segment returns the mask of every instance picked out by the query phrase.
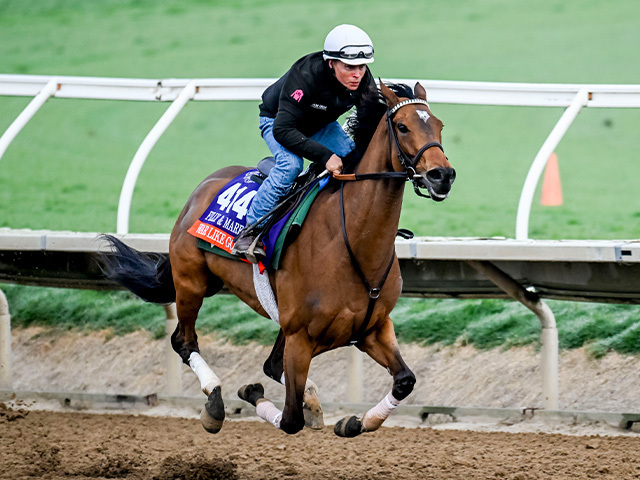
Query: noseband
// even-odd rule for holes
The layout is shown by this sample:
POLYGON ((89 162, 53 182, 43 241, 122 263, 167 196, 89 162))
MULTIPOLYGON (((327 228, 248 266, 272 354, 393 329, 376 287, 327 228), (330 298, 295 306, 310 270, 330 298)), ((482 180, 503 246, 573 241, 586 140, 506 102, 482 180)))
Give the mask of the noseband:
POLYGON ((429 194, 424 194, 419 190, 426 187, 417 183, 417 180, 422 180, 422 176, 416 172, 415 167, 424 152, 433 147, 437 147, 444 153, 442 145, 438 142, 429 142, 419 149, 417 153, 412 157, 402 150, 392 119, 396 112, 404 106, 411 104, 422 104, 429 106, 428 101, 421 99, 408 99, 397 104, 392 108, 387 110, 386 117, 387 128, 389 137, 389 153, 391 159, 392 142, 392 138, 398 151, 398 157, 401 164, 405 170, 407 178, 412 182, 415 193, 419 196, 427 198, 431 198, 429 194))

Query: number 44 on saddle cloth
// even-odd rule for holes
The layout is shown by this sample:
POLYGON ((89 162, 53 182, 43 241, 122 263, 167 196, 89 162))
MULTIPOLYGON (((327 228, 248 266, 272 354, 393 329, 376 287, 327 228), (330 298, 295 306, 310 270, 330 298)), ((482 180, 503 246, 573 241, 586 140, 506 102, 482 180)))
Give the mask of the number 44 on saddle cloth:
MULTIPOLYGON (((246 225, 246 215, 260 185, 251 177, 258 172, 254 169, 239 175, 222 188, 206 210, 187 232, 199 239, 198 247, 213 253, 238 259, 238 257, 231 255, 234 243, 234 239, 246 225)), ((264 266, 271 266, 277 269, 287 234, 291 231, 293 225, 300 227, 314 199, 327 182, 323 179, 315 182, 309 187, 302 202, 293 211, 289 212, 275 223, 267 233, 262 236, 262 240, 265 247, 266 255, 264 266)))

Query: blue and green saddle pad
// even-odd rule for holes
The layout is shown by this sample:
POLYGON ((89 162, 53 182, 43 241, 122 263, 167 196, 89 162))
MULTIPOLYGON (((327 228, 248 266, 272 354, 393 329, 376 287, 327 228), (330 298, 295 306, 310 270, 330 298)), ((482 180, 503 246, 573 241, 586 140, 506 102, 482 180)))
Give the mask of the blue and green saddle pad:
MULTIPOLYGON (((231 253, 234 237, 246 226, 246 214, 260 185, 254 178, 258 170, 252 169, 239 175, 222 188, 196 223, 189 229, 189 233, 198 238, 198 247, 209 252, 237 260, 242 260, 231 253)), ((297 206, 277 221, 262 238, 267 258, 262 262, 264 266, 278 269, 285 245, 290 235, 301 227, 315 198, 328 182, 328 177, 313 182, 307 189, 297 206)))

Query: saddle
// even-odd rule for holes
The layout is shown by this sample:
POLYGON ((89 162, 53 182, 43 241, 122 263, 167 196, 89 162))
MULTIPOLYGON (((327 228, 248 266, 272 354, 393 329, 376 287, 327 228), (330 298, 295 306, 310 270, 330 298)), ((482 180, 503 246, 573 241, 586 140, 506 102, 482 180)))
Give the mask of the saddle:
POLYGON ((222 188, 205 211, 187 232, 198 238, 198 247, 211 252, 238 260, 242 260, 231 253, 234 238, 246 227, 263 241, 267 255, 263 265, 277 269, 281 254, 286 244, 295 238, 313 201, 326 182, 322 182, 318 179, 320 167, 314 164, 298 176, 288 194, 283 197, 275 208, 253 225, 246 226, 246 214, 256 192, 268 175, 275 164, 274 157, 266 157, 259 162, 257 168, 239 175, 222 188))
MULTIPOLYGON (((282 218, 286 216, 298 207, 305 196, 308 189, 318 177, 323 169, 313 162, 308 168, 298 175, 290 190, 266 216, 265 222, 263 219, 258 220, 254 226, 248 226, 249 229, 257 233, 260 238, 263 238, 273 225, 277 224, 282 218)), ((257 172, 251 175, 251 179, 260 185, 264 182, 275 165, 275 158, 272 156, 268 156, 259 161, 256 168, 257 172)))

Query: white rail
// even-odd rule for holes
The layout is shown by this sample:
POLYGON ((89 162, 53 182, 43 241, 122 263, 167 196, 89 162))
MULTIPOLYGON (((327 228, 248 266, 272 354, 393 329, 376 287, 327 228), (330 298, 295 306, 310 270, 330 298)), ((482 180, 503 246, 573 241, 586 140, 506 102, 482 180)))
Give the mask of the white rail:
MULTIPOLYGON (((275 80, 266 78, 244 79, 139 79, 19 75, 0 75, 0 95, 35 97, 0 138, 0 159, 12 141, 50 96, 60 98, 154 101, 174 102, 160 119, 147 136, 133 158, 122 187, 117 217, 117 233, 128 233, 131 201, 137 178, 148 155, 159 138, 188 101, 239 100, 259 100, 263 90, 275 80)), ((429 100, 434 103, 516 106, 565 107, 565 111, 537 154, 527 175, 520 198, 516 222, 516 239, 527 239, 530 210, 535 190, 550 154, 568 129, 582 107, 611 108, 640 108, 640 85, 536 84, 419 80, 429 92, 429 100)), ((389 81, 413 84, 417 79, 390 79, 389 81)))

